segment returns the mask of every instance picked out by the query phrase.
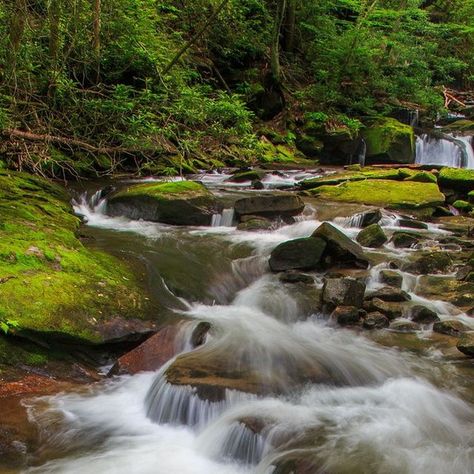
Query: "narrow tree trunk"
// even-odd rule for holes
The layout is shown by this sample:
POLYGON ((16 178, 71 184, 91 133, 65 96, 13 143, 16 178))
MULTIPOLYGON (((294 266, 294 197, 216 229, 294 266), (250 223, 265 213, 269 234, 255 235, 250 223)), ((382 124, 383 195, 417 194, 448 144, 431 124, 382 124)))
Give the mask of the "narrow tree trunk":
POLYGON ((100 36, 101 34, 101 0, 93 0, 93 48, 96 65, 96 82, 99 82, 100 74, 100 66, 101 44, 100 36))
POLYGON ((49 15, 50 35, 49 36, 49 52, 51 63, 52 69, 56 71, 58 67, 59 48, 60 32, 61 4, 61 0, 51 0, 48 13, 49 15))
POLYGON ((296 19, 296 14, 297 0, 288 0, 288 4, 286 16, 285 29, 285 50, 290 53, 294 51, 295 47, 295 41, 296 19))
POLYGON ((280 37, 282 25, 284 19, 286 7, 286 0, 278 0, 276 13, 275 18, 272 38, 271 51, 271 70, 272 78, 275 84, 280 84, 281 80, 280 53, 280 37))
POLYGON ((27 19, 27 0, 16 0, 13 5, 10 12, 9 31, 9 40, 10 46, 7 52, 7 59, 6 70, 7 81, 15 80, 16 76, 17 57, 20 49, 27 19))

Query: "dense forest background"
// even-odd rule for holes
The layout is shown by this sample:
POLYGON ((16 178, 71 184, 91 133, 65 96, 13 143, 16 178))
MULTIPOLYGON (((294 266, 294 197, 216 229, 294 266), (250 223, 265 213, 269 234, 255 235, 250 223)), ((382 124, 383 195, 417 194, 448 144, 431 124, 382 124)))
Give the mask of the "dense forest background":
POLYGON ((428 116, 443 112, 442 88, 470 89, 474 83, 474 0, 110 0, 9 0, 0 3, 0 102, 1 164, 54 176, 103 174, 125 169, 168 174, 199 168, 255 162, 264 158, 270 144, 294 146, 295 130, 306 120, 318 121, 327 127, 357 130, 364 116, 389 115, 402 108, 421 109, 428 116))

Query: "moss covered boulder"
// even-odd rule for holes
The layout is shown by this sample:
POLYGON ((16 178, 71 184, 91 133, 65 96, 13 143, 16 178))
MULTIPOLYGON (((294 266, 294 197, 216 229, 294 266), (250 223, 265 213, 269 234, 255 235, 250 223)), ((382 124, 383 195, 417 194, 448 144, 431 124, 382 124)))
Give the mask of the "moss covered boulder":
POLYGON ((62 188, 42 179, 26 174, 0 171, 0 326, 4 332, 44 341, 55 339, 79 341, 89 343, 101 343, 138 337, 154 329, 154 323, 144 320, 148 313, 148 301, 133 274, 117 259, 104 253, 85 248, 75 235, 80 220, 73 215, 68 196, 62 188))
POLYGON ((279 245, 272 251, 269 262, 270 268, 273 272, 277 272, 289 270, 312 270, 317 268, 326 248, 326 241, 319 238, 308 237, 296 239, 284 242, 279 245))
POLYGON ((372 224, 365 228, 358 234, 356 239, 358 243, 365 247, 377 248, 382 246, 388 239, 380 225, 376 224, 372 224))
POLYGON ((360 203, 398 209, 411 209, 434 208, 444 203, 445 198, 436 184, 432 183, 406 182, 408 181, 399 182, 388 180, 376 180, 369 179, 362 181, 351 181, 342 183, 336 186, 323 186, 309 190, 312 194, 322 199, 337 201, 360 203))
POLYGON ((369 124, 361 131, 361 135, 364 139, 367 147, 366 156, 366 163, 384 163, 407 164, 413 163, 415 158, 415 135, 412 127, 404 124, 392 118, 381 118, 369 124))
POLYGON ((191 181, 179 181, 177 182, 164 182, 133 185, 121 190, 110 197, 107 203, 107 213, 112 216, 123 216, 133 219, 141 219, 175 225, 211 225, 212 215, 218 211, 218 205, 214 196, 202 184, 191 181))
POLYGON ((457 168, 446 168, 441 169, 438 179, 439 184, 444 188, 452 189, 464 193, 468 193, 474 189, 474 170, 457 168))

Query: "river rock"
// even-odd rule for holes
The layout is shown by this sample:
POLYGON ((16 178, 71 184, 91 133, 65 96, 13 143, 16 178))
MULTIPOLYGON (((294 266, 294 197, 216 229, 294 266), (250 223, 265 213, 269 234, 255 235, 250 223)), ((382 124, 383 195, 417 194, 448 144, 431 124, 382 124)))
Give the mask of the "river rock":
POLYGON ((363 268, 367 268, 369 263, 361 246, 348 237, 342 232, 328 222, 323 222, 315 231, 312 235, 313 238, 318 238, 324 240, 327 245, 322 257, 322 263, 326 268, 334 265, 349 266, 354 266, 363 268))
POLYGON ((358 308, 362 308, 365 289, 366 287, 364 283, 358 280, 351 278, 329 278, 325 280, 323 287, 323 297, 322 295, 323 302, 332 307, 343 306, 350 306, 358 308))
POLYGON ((403 304, 398 302, 387 302, 382 300, 378 298, 374 298, 374 299, 364 302, 364 309, 368 312, 379 312, 383 314, 390 320, 392 320, 401 317, 403 313, 403 304))
POLYGON ((260 170, 248 170, 244 171, 239 171, 235 173, 229 178, 226 180, 229 182, 240 183, 249 181, 252 182, 256 180, 261 180, 265 176, 265 172, 260 170))
POLYGON ((363 228, 367 227, 373 224, 377 224, 383 217, 382 213, 380 209, 375 209, 361 213, 353 217, 354 221, 358 221, 358 227, 363 228))
POLYGON ((390 286, 401 288, 403 281, 403 276, 399 273, 395 271, 391 270, 381 270, 379 275, 382 282, 390 286))
POLYGON ((450 268, 452 261, 451 256, 446 252, 429 252, 416 259, 415 261, 406 266, 405 270, 412 273, 419 274, 449 273, 450 268))
POLYGON ((408 248, 412 247, 418 243, 421 237, 419 234, 404 232, 400 232, 398 231, 393 233, 391 241, 396 248, 408 248))
POLYGON ((358 243, 365 247, 377 248, 382 246, 388 239, 380 225, 376 224, 371 224, 359 232, 356 238, 358 243))
POLYGON ((380 312, 371 312, 366 315, 363 319, 363 327, 367 329, 381 329, 389 326, 390 323, 388 318, 380 312))
POLYGON ((155 222, 160 222, 173 225, 211 225, 212 215, 219 211, 219 206, 214 196, 202 184, 191 181, 180 181, 176 182, 147 183, 129 186, 110 196, 107 202, 107 214, 114 216, 124 216, 134 220, 142 219, 155 222))
POLYGON ((297 239, 284 242, 276 247, 272 252, 269 261, 270 269, 275 272, 290 270, 311 270, 318 267, 327 245, 325 241, 319 238, 310 237, 297 239))
POLYGON ((293 194, 270 194, 248 197, 237 200, 234 206, 236 212, 239 217, 251 214, 254 215, 262 216, 274 219, 279 217, 284 220, 299 214, 303 211, 305 205, 301 198, 293 194))
POLYGON ((436 322, 433 326, 433 331, 439 333, 449 335, 455 337, 459 337, 465 332, 469 331, 471 329, 466 325, 458 320, 445 320, 436 322))
POLYGON ((398 288, 388 286, 377 290, 371 294, 368 298, 369 299, 377 298, 384 301, 391 302, 402 302, 411 300, 410 295, 406 292, 398 288))
POLYGON ((460 338, 456 346, 458 350, 470 357, 474 357, 474 331, 470 331, 463 334, 460 338))
POLYGON ((398 221, 398 225, 401 227, 419 229, 428 229, 428 225, 425 223, 411 218, 405 217, 404 218, 400 218, 398 221))
POLYGON ((330 317, 333 321, 334 320, 340 325, 346 326, 347 325, 357 325, 361 318, 360 309, 354 306, 337 306, 331 314, 330 317))
POLYGON ((281 282, 286 283, 297 283, 310 284, 314 284, 314 278, 310 275, 295 271, 286 271, 280 274, 279 278, 281 282))
POLYGON ((467 169, 461 168, 451 168, 445 167, 441 169, 439 175, 438 180, 440 184, 443 188, 453 189, 462 193, 467 193, 474 189, 474 170, 467 169))
POLYGON ((256 217, 247 220, 244 222, 240 222, 237 226, 237 230, 242 231, 247 231, 251 232, 256 231, 262 231, 269 230, 273 228, 273 224, 270 220, 256 217))
POLYGON ((418 331, 422 328, 416 323, 412 321, 402 320, 399 321, 392 321, 390 324, 389 329, 398 332, 406 333, 410 333, 418 331))
POLYGON ((414 322, 422 324, 431 324, 440 321, 440 319, 436 313, 428 308, 424 306, 420 305, 416 305, 411 308, 411 318, 414 322))

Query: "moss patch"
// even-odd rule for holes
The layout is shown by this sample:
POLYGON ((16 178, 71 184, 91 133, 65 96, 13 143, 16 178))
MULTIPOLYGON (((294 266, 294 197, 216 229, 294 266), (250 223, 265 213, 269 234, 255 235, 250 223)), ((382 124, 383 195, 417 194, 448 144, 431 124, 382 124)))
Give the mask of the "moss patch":
POLYGON ((172 195, 182 195, 183 197, 187 197, 197 195, 209 195, 210 193, 202 184, 192 181, 170 181, 172 182, 149 183, 130 186, 114 195, 116 197, 127 195, 128 196, 149 196, 157 198, 163 197, 167 198, 172 195))
POLYGON ((80 221, 72 213, 67 193, 62 188, 42 179, 22 173, 0 171, 0 321, 10 328, 10 332, 28 336, 34 333, 41 333, 41 337, 57 336, 78 339, 91 343, 102 343, 107 337, 100 326, 112 318, 143 318, 147 304, 134 276, 125 266, 114 257, 85 248, 75 236, 80 221))
POLYGON ((310 190, 311 193, 323 199, 338 201, 351 202, 405 209, 415 209, 429 207, 434 207, 444 203, 444 196, 435 184, 428 183, 408 182, 407 181, 399 182, 387 180, 366 180, 362 181, 351 181, 340 184, 336 186, 323 186, 310 190))
POLYGON ((440 172, 438 182, 439 180, 440 185, 446 188, 458 190, 464 192, 469 192, 474 190, 474 170, 455 168, 443 168, 440 172))

